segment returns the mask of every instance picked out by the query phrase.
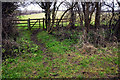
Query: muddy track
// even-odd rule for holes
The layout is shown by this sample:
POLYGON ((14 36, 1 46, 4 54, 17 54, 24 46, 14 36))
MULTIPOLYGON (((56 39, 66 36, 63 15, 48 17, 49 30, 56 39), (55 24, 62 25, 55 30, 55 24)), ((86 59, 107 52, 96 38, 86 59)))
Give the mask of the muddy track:
POLYGON ((39 29, 37 30, 32 31, 31 40, 32 41, 39 46, 41 50, 45 53, 47 51, 47 47, 46 49, 44 42, 43 44, 42 41, 37 39, 37 36, 38 32, 43 31, 39 29))
POLYGON ((32 32, 31 37, 31 41, 32 41, 36 44, 38 45, 41 50, 42 51, 43 51, 44 58, 43 59, 46 57, 50 57, 51 59, 50 58, 51 62, 53 60, 52 53, 49 51, 48 50, 45 45, 44 42, 43 44, 41 40, 38 40, 37 36, 38 32, 43 31, 41 30, 35 30, 33 31, 32 32))

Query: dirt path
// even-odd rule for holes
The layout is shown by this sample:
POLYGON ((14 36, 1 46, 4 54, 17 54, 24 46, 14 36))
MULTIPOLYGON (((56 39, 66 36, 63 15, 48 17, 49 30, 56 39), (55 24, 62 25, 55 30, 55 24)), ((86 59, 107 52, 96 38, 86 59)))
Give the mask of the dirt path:
MULTIPOLYGON (((38 40, 37 36, 38 32, 43 31, 39 29, 40 30, 34 30, 32 33, 31 37, 31 41, 32 41, 36 44, 38 45, 41 50, 42 51, 43 51, 44 58, 42 59, 44 60, 45 57, 50 57, 51 62, 53 60, 52 53, 49 51, 48 50, 45 45, 44 42, 43 44, 41 40, 38 40)), ((44 66, 47 66, 49 64, 47 62, 43 62, 44 66)), ((52 71, 53 71, 53 70, 52 69, 52 71)))
POLYGON ((31 41, 32 41, 39 46, 41 50, 45 53, 47 50, 47 48, 46 48, 44 43, 41 42, 41 40, 38 40, 37 37, 38 32, 43 31, 39 29, 38 30, 34 30, 32 33, 31 37, 31 41))

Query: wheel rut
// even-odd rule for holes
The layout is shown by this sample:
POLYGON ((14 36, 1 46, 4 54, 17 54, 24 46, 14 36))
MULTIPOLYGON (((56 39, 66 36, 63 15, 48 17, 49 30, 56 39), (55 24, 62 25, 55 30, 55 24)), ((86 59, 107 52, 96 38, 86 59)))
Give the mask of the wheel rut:
POLYGON ((47 47, 46 49, 44 42, 43 44, 41 40, 38 40, 37 36, 38 32, 43 31, 39 29, 37 30, 32 31, 31 37, 31 41, 32 41, 39 46, 41 50, 45 53, 47 51, 47 47))

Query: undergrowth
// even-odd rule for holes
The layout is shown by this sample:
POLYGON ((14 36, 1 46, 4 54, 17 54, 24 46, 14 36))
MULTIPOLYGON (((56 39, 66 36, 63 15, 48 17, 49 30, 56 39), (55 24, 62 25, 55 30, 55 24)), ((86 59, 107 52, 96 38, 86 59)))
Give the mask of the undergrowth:
POLYGON ((100 49, 97 49, 97 53, 96 54, 88 55, 89 51, 84 54, 82 52, 78 51, 75 50, 75 47, 71 47, 71 45, 75 43, 75 41, 71 39, 65 39, 61 41, 57 40, 57 39, 55 36, 51 35, 46 32, 43 31, 38 33, 37 36, 38 39, 42 44, 43 42, 48 50, 47 52, 42 52, 39 46, 40 45, 34 44, 34 42, 30 40, 31 32, 27 31, 23 31, 25 32, 21 32, 21 37, 19 37, 17 41, 20 45, 19 52, 20 50, 21 55, 20 55, 15 58, 9 58, 5 60, 2 64, 3 65, 2 70, 2 77, 5 78, 95 78, 116 77, 118 74, 118 56, 117 58, 118 52, 118 48, 109 47, 100 49), (48 54, 52 54, 52 56, 45 56, 48 54))

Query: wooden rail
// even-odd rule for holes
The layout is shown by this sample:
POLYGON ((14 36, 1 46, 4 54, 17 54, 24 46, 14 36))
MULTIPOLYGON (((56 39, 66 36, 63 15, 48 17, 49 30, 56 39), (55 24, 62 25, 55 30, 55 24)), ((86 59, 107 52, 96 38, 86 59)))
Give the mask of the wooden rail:
MULTIPOLYGON (((43 18, 37 19, 32 19, 28 18, 30 19, 23 19, 13 20, 13 22, 14 22, 16 27, 28 27, 29 31, 30 30, 36 25, 40 28, 41 26, 44 30, 45 28, 44 24, 45 26, 45 20, 47 20, 43 18), (41 24, 42 22, 42 26, 41 24), (37 25, 37 23, 38 23, 38 24, 37 25), (19 26, 19 24, 20 24, 20 25, 19 26), (23 25, 22 26, 22 24, 23 24, 23 25)), ((65 23, 68 24, 66 23, 72 21, 69 19, 62 19, 61 22, 63 26, 63 22, 67 22, 65 23)), ((58 21, 61 19, 55 19, 54 21, 54 25, 58 25, 58 21)), ((53 23, 52 20, 51 18, 51 23, 53 23)))

